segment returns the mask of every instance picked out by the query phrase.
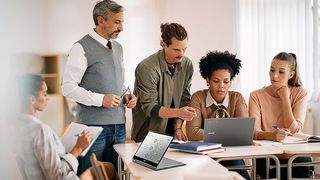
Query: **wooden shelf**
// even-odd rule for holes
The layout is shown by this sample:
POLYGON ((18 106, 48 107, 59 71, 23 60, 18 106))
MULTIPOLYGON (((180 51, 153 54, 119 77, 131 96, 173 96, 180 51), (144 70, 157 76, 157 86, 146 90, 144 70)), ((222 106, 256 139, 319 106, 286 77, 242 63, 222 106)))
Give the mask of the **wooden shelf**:
POLYGON ((41 71, 40 74, 44 79, 48 87, 48 94, 61 94, 61 55, 57 54, 44 54, 40 56, 42 61, 43 66, 41 71))

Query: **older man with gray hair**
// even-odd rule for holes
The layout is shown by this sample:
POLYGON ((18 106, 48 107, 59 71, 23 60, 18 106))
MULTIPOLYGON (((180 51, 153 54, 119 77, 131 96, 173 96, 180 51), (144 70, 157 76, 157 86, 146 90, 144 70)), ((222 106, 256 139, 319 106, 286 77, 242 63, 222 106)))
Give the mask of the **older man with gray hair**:
POLYGON ((123 50, 121 45, 115 40, 123 29, 123 7, 112 0, 105 0, 97 3, 93 10, 93 19, 96 26, 91 33, 85 36, 74 44, 70 52, 63 77, 62 87, 62 91, 64 95, 76 101, 78 106, 78 112, 75 121, 90 126, 102 126, 103 130, 85 157, 79 159, 79 166, 78 175, 90 166, 89 157, 93 151, 99 160, 104 161, 109 161, 116 165, 117 163, 117 154, 113 148, 114 144, 125 143, 125 106, 129 108, 135 107, 137 99, 133 94, 129 94, 125 92, 124 83, 123 50))

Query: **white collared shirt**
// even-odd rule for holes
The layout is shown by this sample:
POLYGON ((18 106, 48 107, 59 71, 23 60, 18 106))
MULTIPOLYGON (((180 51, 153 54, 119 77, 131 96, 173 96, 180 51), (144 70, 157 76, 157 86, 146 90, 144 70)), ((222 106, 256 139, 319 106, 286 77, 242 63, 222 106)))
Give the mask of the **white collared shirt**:
POLYGON ((30 115, 23 115, 17 127, 17 133, 19 137, 16 144, 17 159, 20 170, 25 179, 33 179, 42 180, 46 179, 59 180, 63 179, 68 180, 79 179, 76 174, 77 173, 78 163, 77 159, 71 154, 66 152, 64 146, 63 146, 59 137, 53 131, 49 126, 45 124, 35 117, 30 115))
POLYGON ((210 90, 210 88, 207 92, 206 103, 206 107, 209 107, 213 104, 217 106, 222 105, 226 108, 228 108, 229 102, 229 93, 227 93, 222 103, 218 104, 213 98, 211 95, 210 90))
MULTIPOLYGON (((74 100, 79 103, 83 104, 87 106, 95 106, 100 107, 102 105, 104 94, 93 92, 85 89, 79 86, 79 82, 80 83, 88 66, 87 61, 83 47, 79 43, 75 43, 72 47, 70 52, 68 58, 63 76, 62 85, 62 91, 63 95, 68 97, 74 100)), ((102 44, 104 47, 109 48, 105 45, 108 43, 108 40, 102 37, 93 30, 89 35, 98 42, 102 44)))

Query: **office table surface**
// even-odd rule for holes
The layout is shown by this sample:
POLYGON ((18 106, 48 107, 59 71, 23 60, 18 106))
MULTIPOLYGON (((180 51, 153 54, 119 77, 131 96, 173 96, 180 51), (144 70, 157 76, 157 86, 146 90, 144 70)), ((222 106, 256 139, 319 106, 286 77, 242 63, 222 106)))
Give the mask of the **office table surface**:
POLYGON ((158 171, 155 171, 140 165, 132 162, 132 158, 138 148, 139 144, 135 143, 131 143, 127 144, 121 144, 113 145, 116 151, 121 157, 121 158, 128 170, 134 178, 142 179, 146 178, 147 179, 152 178, 153 180, 158 178, 163 179, 183 179, 186 174, 217 175, 225 175, 229 174, 228 169, 221 165, 217 162, 213 160, 209 157, 205 155, 202 155, 186 153, 178 152, 169 148, 165 156, 165 157, 182 162, 186 164, 186 166, 177 167, 158 171))
POLYGON ((310 154, 315 154, 319 153, 320 155, 320 143, 301 143, 297 144, 278 144, 273 146, 275 146, 283 149, 284 153, 287 154, 301 154, 305 153, 310 154))
POLYGON ((209 154, 210 157, 215 158, 230 158, 235 157, 233 158, 242 157, 252 157, 256 156, 273 155, 281 154, 283 153, 283 149, 280 147, 269 145, 270 146, 258 145, 252 145, 250 146, 230 146, 225 148, 227 149, 223 152, 219 153, 209 154))

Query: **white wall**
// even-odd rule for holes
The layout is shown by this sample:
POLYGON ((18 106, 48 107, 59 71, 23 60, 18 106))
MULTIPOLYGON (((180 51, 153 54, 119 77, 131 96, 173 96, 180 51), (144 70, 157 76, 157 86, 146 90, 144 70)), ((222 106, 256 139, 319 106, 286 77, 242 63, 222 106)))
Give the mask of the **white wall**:
POLYGON ((2 2, 0 9, 1 17, 0 17, 2 25, 1 28, 1 49, 5 52, 10 54, 14 53, 29 52, 33 53, 43 51, 44 43, 44 25, 45 19, 43 16, 45 11, 44 7, 46 3, 40 0, 26 1, 13 0, 9 1, 2 2))
POLYGON ((205 55, 208 50, 218 50, 223 51, 228 50, 233 53, 237 53, 237 38, 236 34, 237 30, 236 17, 236 0, 203 0, 199 1, 189 0, 162 0, 161 15, 161 22, 177 22, 182 24, 188 32, 189 38, 189 45, 186 54, 193 62, 194 68, 195 70, 191 90, 193 92, 206 87, 206 83, 199 73, 199 67, 198 63, 201 57, 205 55))
POLYGON ((46 38, 46 51, 51 52, 55 52, 68 53, 72 45, 81 38, 89 32, 94 26, 92 18, 92 10, 95 4, 96 0, 67 0, 69 1, 61 0, 47 0, 47 2, 43 9, 46 9, 44 29, 46 38))
MULTIPOLYGON (((209 50, 228 50, 236 54, 236 38, 236 4, 234 0, 204 0, 200 1, 184 0, 137 0, 133 1, 123 0, 116 1, 125 7, 125 17, 124 30, 119 36, 118 41, 124 46, 124 52, 126 71, 126 84, 133 87, 134 81, 134 71, 136 66, 140 61, 156 51, 160 48, 160 26, 161 22, 177 22, 182 24, 187 30, 189 34, 189 46, 186 55, 192 59, 195 69, 194 78, 192 86, 192 92, 206 87, 205 81, 201 78, 198 67, 198 60, 209 50)), ((94 26, 92 18, 92 11, 95 1, 81 0, 71 0, 67 1, 59 0, 50 0, 46 6, 47 10, 46 27, 46 36, 47 40, 46 47, 46 51, 50 51, 68 53, 73 43, 89 32, 94 26)))

